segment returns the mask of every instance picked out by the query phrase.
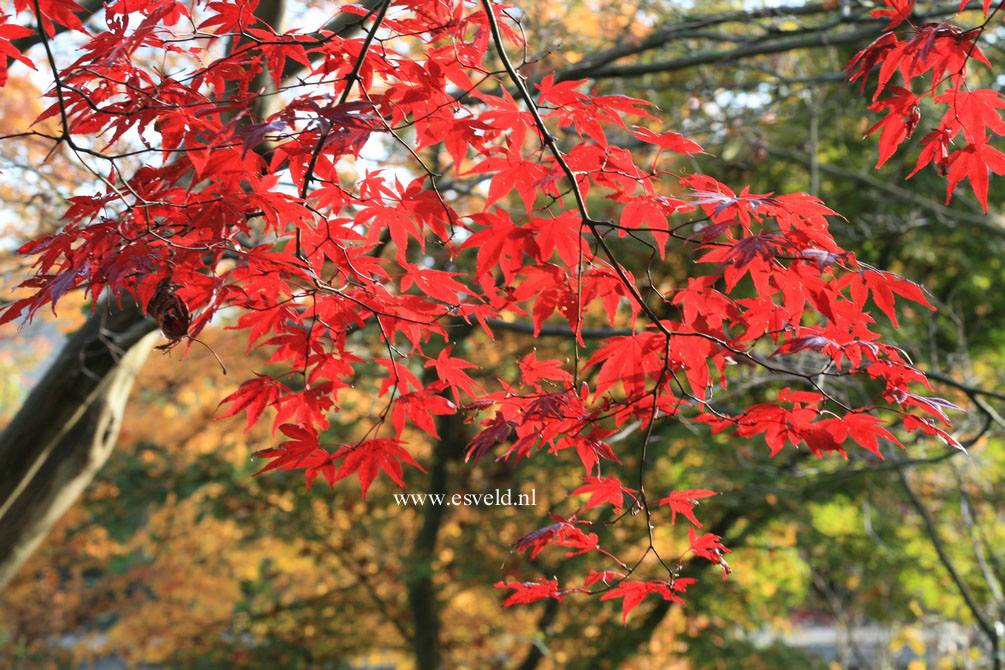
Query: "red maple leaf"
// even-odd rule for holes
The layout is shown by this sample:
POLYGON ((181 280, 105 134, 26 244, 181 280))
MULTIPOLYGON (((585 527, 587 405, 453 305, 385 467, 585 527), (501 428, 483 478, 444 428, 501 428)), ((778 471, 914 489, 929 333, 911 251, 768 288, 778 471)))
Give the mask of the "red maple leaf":
POLYGON ((10 40, 28 36, 35 32, 30 29, 19 25, 5 23, 10 16, 0 13, 0 87, 7 84, 7 58, 14 59, 26 65, 32 69, 36 69, 34 63, 11 44, 10 40))
POLYGON ((633 126, 632 135, 641 140, 659 146, 661 151, 666 150, 690 156, 697 153, 702 153, 702 149, 700 145, 693 141, 676 132, 670 131, 657 134, 647 128, 638 126, 633 126))
POLYGON ((668 496, 658 501, 659 506, 669 505, 671 510, 671 524, 675 523, 676 514, 680 513, 684 516, 693 524, 700 529, 703 525, 696 519, 693 513, 693 509, 698 503, 699 499, 719 494, 708 490, 684 490, 682 491, 674 491, 668 496))
POLYGON ((594 507, 607 503, 611 504, 619 512, 624 506, 624 499, 626 495, 633 500, 633 505, 638 505, 638 499, 634 496, 635 490, 623 486, 618 478, 613 476, 604 477, 583 477, 584 484, 568 495, 573 496, 589 493, 590 497, 584 509, 588 510, 594 507))
POLYGON ((562 532, 574 522, 565 520, 560 517, 553 516, 552 519, 557 519, 556 523, 540 528, 534 530, 521 537, 514 543, 513 548, 518 551, 525 551, 530 550, 530 559, 532 560, 562 532))
POLYGON ((476 463, 488 451, 497 444, 507 440, 512 430, 517 424, 513 421, 505 418, 502 413, 497 411, 494 418, 482 422, 485 428, 471 439, 466 447, 465 462, 469 461, 473 457, 476 463))
POLYGON ((986 143, 988 139, 988 130, 998 135, 1005 135, 1005 123, 999 110, 1005 108, 1005 99, 1000 92, 989 89, 980 89, 970 90, 963 87, 947 89, 940 95, 933 100, 948 106, 939 126, 952 137, 961 130, 966 141, 974 143, 986 143))
POLYGON ((363 500, 365 500, 368 489, 377 475, 382 469, 399 487, 404 487, 402 461, 424 472, 425 471, 402 445, 401 440, 390 438, 376 438, 367 440, 355 445, 344 446, 330 456, 332 462, 343 460, 334 476, 333 481, 339 480, 353 473, 357 473, 360 481, 363 500))
POLYGON ((988 194, 989 172, 999 175, 1005 174, 1005 155, 985 142, 970 143, 965 147, 954 152, 948 157, 947 189, 946 204, 950 202, 953 192, 959 183, 965 179, 969 180, 972 189, 986 214, 988 210, 988 194))
POLYGON ((515 589, 513 593, 504 601, 503 605, 508 606, 516 604, 523 604, 535 602, 543 599, 550 598, 560 601, 567 595, 574 592, 585 592, 585 589, 573 588, 560 588, 556 579, 538 582, 509 583, 499 582, 493 586, 502 589, 515 589))
POLYGON ((606 571, 599 571, 591 570, 589 574, 584 581, 584 586, 588 588, 599 582, 609 586, 614 582, 624 579, 625 575, 621 572, 605 570, 606 571))
POLYGON ((518 364, 523 383, 540 388, 540 382, 550 380, 561 382, 565 384, 572 382, 572 376, 564 369, 561 362, 553 359, 538 360, 535 353, 531 352, 525 356, 518 364))
POLYGON ((627 336, 619 336, 611 338, 587 360, 586 367, 600 364, 594 391, 598 396, 611 387, 620 382, 630 398, 645 392, 645 381, 648 373, 658 371, 660 363, 658 354, 661 336, 653 331, 627 336))
POLYGON ((402 434, 406 417, 417 427, 429 434, 435 439, 440 439, 432 416, 441 415, 450 415, 456 413, 458 407, 448 399, 431 391, 423 391, 404 394, 396 398, 391 412, 392 424, 395 429, 395 434, 402 434))
POLYGON ((40 20, 45 31, 49 38, 54 37, 55 32, 54 22, 73 30, 81 32, 86 35, 90 34, 86 29, 76 13, 88 13, 88 11, 73 0, 15 0, 13 5, 17 11, 31 10, 34 14, 36 1, 38 8, 41 12, 40 20))
POLYGON ((625 624, 628 614, 634 609, 650 594, 658 594, 665 600, 683 604, 683 600, 676 595, 670 582, 663 580, 638 581, 626 580, 621 582, 602 596, 600 600, 608 600, 622 598, 622 620, 625 624))
POLYGON ((732 551, 722 545, 720 536, 714 534, 708 533, 698 536, 694 528, 688 527, 688 534, 690 549, 697 556, 704 558, 717 564, 722 568, 724 580, 731 570, 723 555, 732 551))
POLYGON ((901 143, 910 138, 920 119, 920 110, 918 104, 918 98, 905 88, 897 86, 890 86, 885 89, 891 92, 892 96, 876 102, 868 108, 874 111, 889 110, 888 114, 864 133, 868 135, 882 128, 879 144, 880 153, 876 168, 881 167, 893 154, 901 143))
POLYGON ((883 0, 888 9, 875 9, 871 11, 871 15, 875 18, 882 18, 889 19, 889 23, 883 28, 884 32, 893 30, 906 20, 913 10, 915 0, 883 0))
POLYGON ((478 369, 477 365, 461 358, 451 357, 452 344, 441 350, 436 359, 425 362, 425 368, 433 367, 441 381, 447 385, 454 397, 454 402, 460 405, 459 388, 464 390, 474 398, 478 395, 477 389, 482 388, 463 371, 467 369, 478 369))

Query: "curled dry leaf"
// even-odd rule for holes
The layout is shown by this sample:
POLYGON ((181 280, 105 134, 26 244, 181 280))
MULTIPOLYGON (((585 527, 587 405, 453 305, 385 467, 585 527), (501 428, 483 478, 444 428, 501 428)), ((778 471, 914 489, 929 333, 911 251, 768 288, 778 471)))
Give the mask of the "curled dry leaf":
POLYGON ((166 344, 161 346, 157 349, 166 349, 172 347, 180 340, 188 335, 191 317, 186 304, 176 293, 178 286, 172 282, 169 277, 165 277, 158 284, 152 297, 146 307, 147 313, 155 319, 163 335, 170 341, 166 344))

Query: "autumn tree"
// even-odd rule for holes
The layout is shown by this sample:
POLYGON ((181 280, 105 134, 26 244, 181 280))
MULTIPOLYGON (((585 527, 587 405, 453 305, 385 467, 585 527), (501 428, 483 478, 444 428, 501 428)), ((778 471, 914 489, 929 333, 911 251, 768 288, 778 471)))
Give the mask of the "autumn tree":
MULTIPOLYGON (((283 441, 261 452, 268 470, 303 470, 309 482, 358 475, 363 497, 381 470, 400 483, 404 464, 422 468, 403 439, 406 425, 437 435, 447 416, 464 416, 479 429, 466 442, 467 458, 537 459, 568 450, 582 465, 581 506, 514 540, 516 548, 534 556, 551 545, 594 556, 589 574, 569 579, 500 582, 511 604, 585 593, 621 601, 625 616, 648 596, 676 603, 692 578, 682 572, 693 554, 730 571, 720 533, 703 531, 692 507, 714 492, 658 482, 667 495, 648 495, 651 436, 660 424, 691 418, 744 438, 763 436, 773 455, 791 443, 819 455, 857 444, 882 457, 882 444, 899 442, 891 429, 937 436, 954 445, 943 413, 952 404, 916 391, 924 377, 900 348, 881 342, 869 305, 896 323, 895 296, 931 306, 918 284, 858 260, 828 234, 829 209, 813 196, 750 193, 689 170, 678 156, 701 159, 699 144, 662 127, 645 102, 587 91, 576 76, 601 76, 602 70, 543 74, 529 87, 512 57, 522 45, 514 13, 492 3, 374 3, 339 7, 341 25, 362 28, 360 37, 329 28, 279 31, 244 3, 197 6, 163 1, 141 9, 114 2, 104 9, 108 30, 89 39, 78 62, 59 68, 50 43, 58 24, 86 33, 69 3, 23 4, 40 18, 40 44, 54 72, 53 101, 42 117, 58 120, 58 132, 27 131, 99 167, 95 194, 73 196, 62 231, 26 245, 23 252, 38 255, 38 273, 2 314, 5 321, 24 319, 82 287, 95 299, 93 324, 63 356, 70 367, 101 330, 130 333, 113 348, 101 344, 75 384, 58 375, 34 394, 37 402, 58 387, 74 394, 56 404, 68 417, 41 421, 28 405, 4 433, 4 461, 25 463, 10 476, 7 499, 32 510, 25 493, 52 485, 45 465, 71 431, 83 407, 116 386, 103 375, 129 375, 119 357, 156 325, 175 348, 188 347, 222 308, 235 307, 252 346, 267 348, 284 372, 257 373, 228 398, 224 416, 245 413, 252 424, 268 409, 283 441), (562 335, 566 343, 549 358, 526 352, 506 377, 482 379, 468 337, 497 337, 504 331, 562 335), (364 364, 382 371, 377 394, 386 404, 361 437, 332 440, 330 416, 364 364), (648 540, 637 555, 621 558, 600 545, 595 507, 614 510, 613 520, 630 526, 636 511, 648 540), (761 402, 735 409, 719 402, 735 367, 788 379, 761 402), (382 172, 363 163, 368 144, 405 147, 415 160, 409 172, 382 172), (692 527, 684 544, 668 549, 653 534, 663 504, 692 527), (640 430, 639 454, 618 453, 615 435, 640 430), (868 392, 851 402, 838 390, 857 377, 868 392), (131 173, 121 165, 138 154, 146 164, 131 173), (377 340, 384 352, 363 351, 358 343, 377 340), (679 279, 660 269, 663 260, 684 272, 679 279), (269 96, 282 101, 271 113, 260 102, 269 96)), ((864 79, 885 56, 906 82, 934 70, 929 98, 950 108, 970 96, 961 73, 977 53, 978 31, 903 25, 914 4, 893 3, 877 13, 885 36, 855 57, 850 74, 864 79)), ((968 178, 986 209, 986 168, 999 166, 986 137, 948 112, 927 156, 948 169, 950 189, 968 178), (961 132, 968 145, 950 154, 948 140, 961 132)), ((912 131, 919 98, 881 69, 880 86, 895 96, 878 101, 883 159, 912 131)), ((419 653, 422 667, 436 667, 434 649, 419 653)), ((978 116, 995 133, 997 110, 978 116)), ((116 432, 101 430, 102 445, 116 432)))

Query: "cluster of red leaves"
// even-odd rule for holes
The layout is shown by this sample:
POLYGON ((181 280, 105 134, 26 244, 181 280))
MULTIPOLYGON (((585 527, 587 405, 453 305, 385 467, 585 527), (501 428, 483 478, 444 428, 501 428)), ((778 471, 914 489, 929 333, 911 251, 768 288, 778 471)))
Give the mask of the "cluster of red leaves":
MULTIPOLYGON (((812 196, 739 193, 706 175, 678 176, 656 169, 656 158, 697 154, 701 147, 675 132, 661 130, 645 101, 586 92, 584 82, 543 78, 529 94, 518 79, 488 75, 482 59, 520 41, 501 5, 485 0, 400 0, 338 7, 365 29, 359 36, 304 29, 278 34, 254 16, 255 2, 113 1, 105 9, 106 30, 89 37, 76 61, 58 71, 44 118, 57 118, 73 147, 104 159, 108 169, 94 193, 73 198, 59 233, 26 244, 21 252, 36 257, 36 274, 22 284, 34 292, 0 309, 0 323, 26 318, 74 288, 134 295, 173 339, 194 338, 224 306, 237 309, 250 346, 266 347, 288 375, 256 374, 225 400, 224 417, 244 413, 250 427, 270 408, 285 442, 260 452, 268 470, 303 470, 308 484, 320 474, 330 483, 355 474, 364 495, 381 470, 403 486, 403 464, 419 468, 403 438, 409 425, 436 437, 435 417, 465 410, 481 428, 468 445, 468 457, 523 458, 572 450, 581 464, 585 510, 600 507, 650 512, 642 487, 621 481, 613 435, 632 421, 643 427, 689 409, 715 430, 764 438, 773 454, 789 442, 823 454, 853 443, 879 455, 881 441, 896 443, 888 423, 954 440, 945 430, 944 402, 910 391, 926 380, 899 349, 878 341, 869 301, 896 323, 896 298, 931 307, 917 284, 859 262, 827 232, 832 211, 812 196), (513 379, 485 380, 478 363, 454 351, 449 327, 463 321, 493 336, 500 323, 528 317, 535 336, 556 313, 567 325, 574 346, 585 347, 584 322, 595 304, 610 326, 630 326, 604 339, 581 366, 527 354, 513 379), (417 177, 376 169, 347 185, 338 170, 370 141, 401 142, 407 128, 413 152, 440 146, 453 160, 456 180, 486 179, 481 204, 463 212, 441 195, 433 175, 416 159, 417 177), (341 394, 362 370, 377 371, 387 408, 368 437, 354 444, 327 445, 323 437, 341 394), (738 363, 801 378, 803 386, 729 416, 708 405, 738 363), (618 257, 618 247, 663 258, 671 245, 694 258, 694 276, 657 302, 618 257), (815 383, 817 376, 863 375, 883 386, 874 403, 847 407, 815 383), (287 88, 282 108, 264 118, 253 117, 264 74, 287 88), (349 339, 364 328, 376 334, 388 354, 365 361, 349 339), (146 165, 128 174, 113 147, 139 141, 146 165), (171 52, 186 68, 150 69, 140 57, 152 49, 171 52), (634 138, 651 148, 645 169, 618 139, 634 138), (819 368, 800 375, 785 362, 795 356, 816 360, 819 368), (604 219, 588 213, 586 195, 603 194, 604 219), (293 85, 281 77, 292 62, 303 70, 293 85), (240 35, 221 56, 213 44, 240 35)), ((984 60, 974 42, 979 33, 942 25, 914 28, 906 42, 889 32, 853 59, 849 77, 863 80, 879 64, 878 109, 890 110, 883 123, 881 161, 915 128, 918 102, 907 88, 887 85, 897 71, 908 81, 932 71, 930 96, 952 109, 924 143, 923 154, 949 173, 950 191, 967 176, 984 203, 987 171, 1001 166, 987 132, 1002 132, 997 93, 968 91, 963 73, 969 59, 984 60), (961 132, 968 144, 950 154, 948 144, 961 132)), ((690 580, 677 575, 688 556, 702 557, 729 571, 720 537, 689 527, 688 542, 665 579, 640 580, 573 516, 528 534, 514 545, 534 557, 550 544, 616 561, 621 571, 595 572, 578 588, 547 581, 496 585, 514 590, 506 605, 591 590, 622 601, 625 616, 650 593, 675 602, 690 580)), ((84 34, 70 0, 18 1, 17 9, 41 10, 40 23, 51 38, 53 21, 84 34)), ((658 502, 700 528, 692 509, 710 490, 674 491, 658 502)), ((905 21, 911 4, 888 1, 891 31, 905 21)), ((25 31, 0 22, 0 51, 25 31)))
MULTIPOLYGON (((922 120, 922 100, 927 97, 944 111, 938 125, 931 128, 920 141, 921 151, 909 179, 931 163, 947 180, 946 205, 959 184, 967 180, 986 213, 990 171, 999 176, 1005 173, 1005 154, 992 146, 993 135, 1005 136, 1005 123, 999 110, 1005 107, 1005 99, 1000 92, 988 88, 972 89, 967 78, 968 65, 974 60, 990 68, 991 64, 976 43, 992 19, 990 0, 983 1, 984 23, 966 31, 946 21, 918 26, 909 21, 915 0, 884 0, 887 8, 874 10, 872 15, 890 19, 886 32, 853 57, 846 69, 850 81, 861 80, 862 90, 874 69, 878 72, 871 110, 885 113, 884 117, 869 129, 867 135, 880 130, 878 167, 887 161, 902 143, 911 137, 922 120), (899 86, 890 83, 898 73, 905 85, 899 86), (910 89, 915 81, 921 85, 917 94, 910 89)), ((968 3, 963 1, 960 6, 961 13, 968 3)))

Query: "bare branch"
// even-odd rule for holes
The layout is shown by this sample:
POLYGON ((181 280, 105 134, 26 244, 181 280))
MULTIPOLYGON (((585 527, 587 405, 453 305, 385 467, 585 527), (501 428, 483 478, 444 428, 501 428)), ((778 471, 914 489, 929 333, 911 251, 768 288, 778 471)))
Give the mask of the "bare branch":
POLYGON ((940 560, 966 604, 968 609, 982 631, 991 643, 992 649, 992 661, 994 670, 1000 670, 1001 664, 997 652, 999 644, 998 633, 993 623, 988 620, 984 612, 975 599, 970 589, 958 571, 953 560, 947 553, 944 542, 931 514, 912 488, 908 480, 904 469, 897 469, 897 473, 903 488, 909 500, 923 521, 927 535, 940 560))

